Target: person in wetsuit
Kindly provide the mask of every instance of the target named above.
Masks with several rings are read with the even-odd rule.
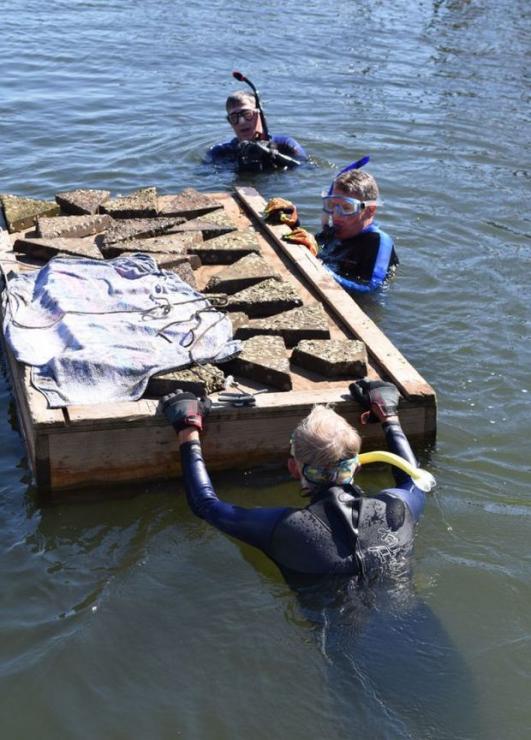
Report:
[[[334,181],[331,192],[322,194],[325,223],[324,228],[316,237],[319,248],[318,256],[333,272],[340,283],[342,276],[348,280],[343,285],[348,289],[363,292],[369,292],[378,288],[393,274],[399,262],[391,237],[378,227],[374,222],[378,204],[379,190],[375,178],[367,172],[360,169],[351,169],[339,175]]]
[[[185,489],[188,502],[194,513],[222,531],[260,549],[276,563],[285,576],[353,575],[370,578],[395,567],[411,551],[415,527],[424,507],[425,494],[415,486],[410,476],[393,467],[395,486],[368,498],[353,482],[358,465],[357,458],[361,442],[358,432],[330,408],[318,406],[297,426],[292,436],[288,467],[292,477],[299,479],[310,502],[303,508],[284,507],[249,509],[221,501],[216,495],[204,463],[199,436],[205,410],[204,402],[189,393],[175,393],[163,398],[164,413],[178,434]],[[416,466],[416,461],[400,423],[397,411],[399,393],[394,385],[378,381],[359,381],[351,385],[351,392],[367,411],[370,420],[381,422],[389,450]]]
[[[264,119],[259,110],[253,94],[245,91],[237,91],[228,96],[226,103],[227,119],[236,135],[231,140],[211,146],[207,153],[207,159],[214,162],[227,161],[234,163],[239,170],[258,171],[296,166],[308,159],[305,149],[293,138],[285,135],[269,135],[264,129]]]

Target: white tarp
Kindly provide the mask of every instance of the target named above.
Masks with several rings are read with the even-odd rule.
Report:
[[[51,407],[138,399],[142,396],[151,375],[199,363],[220,362],[237,354],[241,348],[240,342],[232,339],[232,325],[229,318],[211,306],[208,300],[173,273],[159,269],[152,257],[146,254],[133,254],[105,261],[82,258],[55,257],[40,270],[11,278],[3,295],[5,336],[17,360],[32,366],[32,384],[46,396]]]

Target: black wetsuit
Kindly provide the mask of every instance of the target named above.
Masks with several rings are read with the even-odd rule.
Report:
[[[410,477],[393,466],[396,487],[384,490],[374,497],[367,497],[355,486],[333,487],[317,491],[305,508],[282,507],[249,509],[221,501],[215,493],[205,466],[199,441],[181,444],[181,459],[186,493],[189,505],[194,513],[222,531],[262,550],[285,572],[318,575],[330,574],[365,575],[385,568],[410,550],[413,541],[415,524],[424,508],[425,494],[414,485]],[[387,444],[390,450],[416,466],[415,459],[408,442],[399,424],[384,424]]]

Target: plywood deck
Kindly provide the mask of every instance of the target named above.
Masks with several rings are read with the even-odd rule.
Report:
[[[175,434],[164,418],[158,401],[145,398],[135,402],[77,406],[71,405],[63,409],[49,409],[43,395],[31,386],[30,369],[15,361],[4,341],[3,346],[20,423],[36,485],[43,491],[57,491],[145,481],[176,476],[180,473],[178,449]],[[402,393],[400,414],[403,426],[413,445],[424,446],[433,442],[436,431],[436,400],[434,391],[400,352],[303,246],[288,244],[280,239],[289,227],[264,225],[260,216],[265,200],[252,188],[238,188],[234,194],[213,194],[241,230],[251,226],[257,231],[262,256],[271,263],[282,277],[293,284],[305,305],[319,301],[327,313],[332,338],[356,338],[366,343],[369,357],[369,377],[393,381]],[[210,470],[225,469],[285,461],[290,432],[315,403],[329,403],[352,423],[357,424],[360,412],[348,394],[348,379],[331,381],[291,366],[293,390],[288,392],[271,391],[257,396],[255,408],[213,408],[203,435],[203,449]],[[12,249],[16,234],[8,235],[0,223],[0,263],[4,272],[34,269],[39,264],[16,256]],[[380,425],[369,425],[363,428],[364,449],[382,448],[383,439]],[[200,290],[223,265],[202,266],[194,273]],[[263,386],[242,380],[242,386],[256,389]]]

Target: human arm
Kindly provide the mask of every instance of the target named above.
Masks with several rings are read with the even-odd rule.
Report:
[[[276,135],[272,137],[280,152],[301,161],[308,161],[308,156],[301,144],[292,137],[284,135]]]
[[[362,415],[362,423],[370,423],[377,422],[381,423],[389,451],[401,457],[413,466],[418,467],[416,460],[406,436],[401,426],[398,414],[398,406],[400,395],[395,385],[381,381],[370,381],[360,380],[350,385],[349,389],[354,399],[358,401],[364,411]],[[418,488],[408,474],[393,465],[392,471],[397,487],[385,491],[399,497],[407,504],[415,520],[419,518],[423,510],[425,502],[425,493]]]
[[[200,441],[200,432],[202,428],[202,418],[206,411],[202,402],[189,393],[177,393],[163,398],[163,407],[166,416],[177,432],[185,490],[188,503],[194,514],[226,533],[267,552],[271,539],[272,533],[278,522],[289,510],[285,508],[267,508],[249,509],[221,501],[216,494],[205,466]]]

